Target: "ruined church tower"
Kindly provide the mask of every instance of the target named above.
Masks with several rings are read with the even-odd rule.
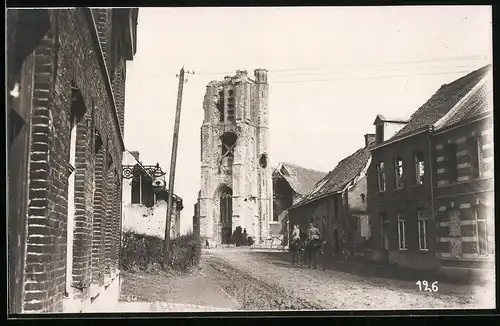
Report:
[[[201,130],[201,191],[199,200],[200,228],[201,237],[207,237],[212,244],[225,244],[230,242],[230,238],[236,227],[241,226],[258,244],[269,237],[269,225],[272,215],[272,189],[271,168],[268,161],[269,132],[268,121],[268,94],[267,69],[255,69],[253,79],[248,76],[246,71],[237,71],[235,77],[226,76],[223,81],[213,81],[208,84],[204,101],[204,118]]]

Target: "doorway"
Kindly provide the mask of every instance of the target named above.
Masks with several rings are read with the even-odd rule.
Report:
[[[381,219],[381,249],[382,261],[384,262],[388,262],[389,260],[389,225],[389,221],[385,219]]]
[[[339,233],[338,229],[334,229],[333,232],[333,243],[334,247],[333,249],[333,253],[335,257],[339,257],[340,255],[340,244]]]
[[[221,191],[220,200],[220,220],[221,234],[220,236],[221,240],[221,244],[231,244],[232,222],[232,189],[226,186],[224,186]]]

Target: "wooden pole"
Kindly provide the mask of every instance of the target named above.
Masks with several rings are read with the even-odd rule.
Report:
[[[170,236],[170,227],[173,204],[174,185],[175,177],[175,172],[177,153],[178,141],[180,122],[180,118],[182,99],[184,80],[184,68],[181,68],[179,76],[178,74],[179,80],[178,93],[176,111],[174,128],[172,149],[169,176],[168,199],[168,203],[166,216],[165,235],[164,245],[163,252],[163,269],[166,270],[168,269],[169,256]]]

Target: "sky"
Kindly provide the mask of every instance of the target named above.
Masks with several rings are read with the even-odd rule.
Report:
[[[133,61],[127,62],[125,125],[125,145],[128,150],[138,150],[143,164],[160,164],[165,172],[169,172],[178,83],[177,75],[182,67],[195,72],[184,85],[174,192],[183,199],[185,208],[181,213],[181,233],[190,229],[200,182],[200,129],[203,118],[203,99],[209,80],[222,80],[227,75],[234,75],[237,70],[247,70],[251,77],[255,68],[268,69],[270,142],[269,157],[272,165],[284,161],[325,172],[332,170],[342,159],[364,146],[364,134],[376,132],[373,123],[377,114],[409,118],[440,86],[492,62],[491,6],[397,7],[326,7],[168,8],[140,8],[137,32],[137,52]]]

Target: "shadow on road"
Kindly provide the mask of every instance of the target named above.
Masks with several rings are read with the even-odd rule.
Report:
[[[327,270],[333,270],[358,276],[364,278],[380,278],[412,282],[411,286],[418,280],[426,280],[429,282],[439,281],[437,282],[453,285],[468,285],[465,281],[458,279],[435,273],[398,267],[383,265],[369,262],[351,261],[336,261],[332,260],[327,262],[325,266]],[[251,252],[252,255],[255,255],[267,260],[271,263],[285,267],[294,268],[299,268],[291,263],[291,253],[283,251],[282,252],[260,251],[258,252]],[[303,264],[303,266],[308,264]]]

